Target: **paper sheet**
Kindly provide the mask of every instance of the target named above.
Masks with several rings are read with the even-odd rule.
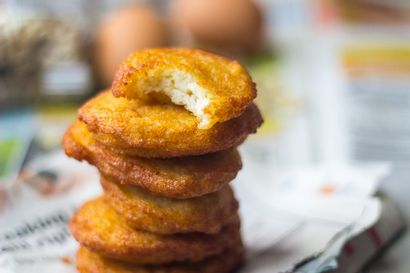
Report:
[[[333,168],[319,167],[287,172],[278,172],[274,175],[266,171],[262,171],[254,164],[247,164],[245,159],[244,169],[233,184],[240,203],[240,211],[242,222],[242,231],[247,250],[247,261],[241,272],[245,273],[282,272],[289,270],[298,262],[323,250],[334,235],[359,218],[361,214],[372,200],[370,196],[377,187],[377,182],[386,169],[379,167],[369,167],[357,168],[347,167]],[[78,245],[68,233],[67,221],[74,210],[86,200],[98,195],[101,191],[98,181],[98,175],[94,168],[84,163],[80,163],[68,158],[60,151],[30,163],[31,175],[16,183],[2,193],[6,201],[0,211],[0,271],[6,273],[50,272],[75,273],[74,254]],[[52,183],[42,181],[38,174],[55,173],[58,179]]]

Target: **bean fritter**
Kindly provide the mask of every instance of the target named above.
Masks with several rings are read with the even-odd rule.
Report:
[[[199,196],[220,190],[222,187],[235,178],[242,165],[239,153],[235,148],[207,155],[191,157],[162,159],[152,159],[133,157],[117,153],[94,140],[93,136],[88,130],[84,123],[77,121],[66,132],[63,139],[63,146],[67,155],[81,161],[86,160],[91,164],[96,166],[103,175],[109,179],[121,184],[138,186],[160,196],[181,199],[190,198]]]
[[[125,60],[117,72],[112,86],[114,96],[125,97],[129,99],[151,99],[158,94],[165,96],[173,103],[182,105],[199,119],[198,126],[203,129],[208,129],[218,122],[223,122],[239,116],[243,112],[256,96],[256,90],[255,85],[246,69],[236,61],[201,50],[181,48],[161,48],[136,51]]]
[[[173,262],[181,262],[185,261],[196,262],[204,259],[209,256],[216,255],[240,240],[239,219],[237,216],[217,234],[190,233],[184,234],[160,235],[133,229],[126,223],[125,219],[107,204],[103,198],[98,198],[84,204],[74,215],[70,223],[70,229],[72,234],[81,245],[95,252],[108,257],[126,262],[138,264],[159,264]]]
[[[77,268],[80,273],[229,273],[239,266],[243,258],[243,246],[239,241],[235,246],[224,251],[220,254],[205,259],[205,260],[195,263],[174,263],[162,265],[138,265],[121,262],[96,254],[83,247],[80,248],[77,253],[76,260]]]
[[[113,97],[112,93],[108,90],[85,103],[79,110],[79,119],[83,121],[98,141],[125,154],[143,157],[156,157],[163,158],[199,155],[225,150],[237,146],[243,142],[250,133],[254,133],[263,121],[258,109],[253,103],[238,117],[222,123],[217,123],[211,128],[206,130],[197,128],[198,120],[186,110],[180,106],[165,104],[151,104],[141,100],[131,100]]]
[[[229,185],[214,193],[195,198],[180,200],[156,196],[146,191],[134,186],[129,186],[119,185],[104,178],[101,178],[101,183],[104,189],[104,198],[127,222],[133,228],[159,234],[167,234],[192,232],[215,233],[219,232],[232,218],[236,216],[238,204],[234,197],[233,192]]]

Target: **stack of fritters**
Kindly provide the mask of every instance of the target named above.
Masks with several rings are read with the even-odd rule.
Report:
[[[80,107],[78,119],[65,134],[63,144],[67,155],[81,161],[85,160],[97,167],[101,174],[101,184],[104,190],[103,196],[86,203],[74,215],[71,222],[71,232],[81,245],[77,255],[77,268],[81,273],[148,272],[198,272],[221,273],[230,272],[240,263],[243,254],[238,213],[238,204],[228,183],[234,179],[241,167],[241,160],[236,147],[243,142],[250,133],[254,133],[262,122],[261,115],[252,101],[256,95],[255,87],[245,69],[236,62],[203,51],[190,49],[152,49],[134,53],[121,66],[113,83],[112,90],[106,90]]]

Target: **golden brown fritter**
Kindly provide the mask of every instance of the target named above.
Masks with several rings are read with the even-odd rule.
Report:
[[[218,122],[223,122],[239,116],[243,112],[256,96],[255,85],[245,68],[236,61],[201,50],[181,48],[160,48],[137,51],[127,58],[120,67],[116,75],[112,86],[114,95],[118,97],[125,97],[131,99],[149,99],[151,94],[160,94],[169,98],[175,104],[182,105],[199,119],[198,127],[208,129]]]
[[[198,120],[182,107],[162,104],[150,104],[141,100],[129,100],[122,98],[114,98],[110,91],[105,91],[82,106],[79,111],[79,117],[98,141],[125,154],[143,157],[157,157],[164,158],[206,154],[235,147],[244,141],[249,134],[255,132],[262,122],[262,118],[259,111],[255,105],[251,104],[241,116],[222,123],[218,123],[208,130],[197,129]]]
[[[121,262],[108,258],[102,256],[92,252],[87,249],[82,247],[78,250],[76,258],[77,269],[78,269],[80,273],[230,273],[239,266],[243,258],[243,247],[240,241],[233,247],[225,250],[220,254],[207,258],[201,262],[193,263],[174,263],[162,265],[138,265]]]
[[[104,198],[127,222],[133,228],[159,234],[167,234],[192,232],[215,233],[219,232],[232,218],[236,216],[238,204],[234,197],[233,192],[229,185],[214,193],[195,198],[180,200],[155,196],[139,187],[119,185],[104,178],[101,178],[101,183],[104,189]]]
[[[240,239],[239,222],[239,218],[237,217],[217,234],[207,235],[209,234],[196,233],[165,235],[160,235],[133,229],[127,225],[125,219],[118,214],[107,204],[103,198],[98,198],[84,204],[74,215],[71,221],[70,226],[71,233],[81,245],[97,253],[114,259],[137,264],[155,264],[184,261],[189,261],[194,262],[202,260],[206,257],[220,253],[225,249],[232,245]]]
[[[229,182],[234,179],[241,166],[241,160],[239,154],[235,148],[207,155],[192,157],[161,159],[147,159],[122,155],[111,150],[93,139],[92,135],[87,129],[84,123],[77,121],[68,129],[63,139],[63,144],[66,154],[78,160],[85,160],[96,166],[105,177],[122,184],[135,185],[150,191],[157,195],[181,199],[195,197],[217,191]]]

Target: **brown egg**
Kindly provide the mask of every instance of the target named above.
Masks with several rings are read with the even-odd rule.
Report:
[[[159,47],[167,45],[167,37],[165,27],[155,10],[149,6],[141,5],[133,5],[117,10],[106,16],[98,27],[95,45],[95,64],[98,76],[102,83],[106,85],[111,84],[113,77],[121,62],[132,52],[136,50],[151,47]]]
[[[172,20],[179,28],[183,28],[182,32],[186,34],[186,31],[192,36],[193,40],[205,46],[220,48],[230,51],[248,52],[253,50],[260,45],[262,26],[262,16],[260,11],[256,4],[250,0],[173,0],[171,3],[171,16]]]

